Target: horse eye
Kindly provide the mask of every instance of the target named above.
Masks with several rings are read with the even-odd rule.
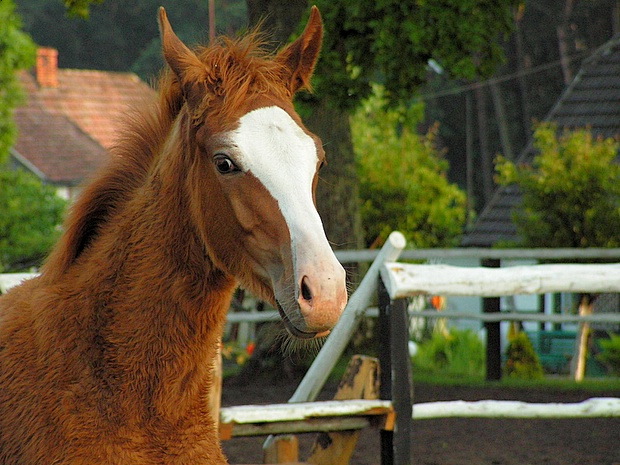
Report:
[[[229,174],[235,172],[240,171],[233,161],[226,155],[222,154],[218,154],[214,156],[214,161],[216,168],[220,174]]]

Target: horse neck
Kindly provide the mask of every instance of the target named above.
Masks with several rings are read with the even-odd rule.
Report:
[[[105,366],[104,373],[111,381],[110,389],[129,393],[126,408],[135,408],[145,402],[161,416],[179,417],[185,409],[194,408],[196,399],[202,399],[210,384],[210,369],[235,284],[234,279],[215,267],[207,255],[191,221],[191,214],[181,178],[187,167],[169,167],[168,173],[176,173],[177,179],[156,170],[136,192],[133,198],[115,214],[91,249],[89,260],[83,261],[85,269],[79,271],[81,276],[100,276],[92,294],[94,319],[100,327],[97,335],[105,340],[106,350],[97,354],[108,359],[97,362]]]

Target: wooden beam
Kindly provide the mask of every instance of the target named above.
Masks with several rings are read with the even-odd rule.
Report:
[[[394,414],[391,402],[378,400],[349,400],[347,401],[333,401],[294,403],[262,405],[245,405],[220,409],[220,437],[224,440],[239,436],[248,436],[287,433],[335,431],[364,428],[370,425],[370,418],[378,416],[384,416],[388,425],[390,424],[389,417]]]
[[[358,355],[354,355],[349,363],[333,400],[368,399],[379,399],[379,361],[375,358]],[[318,465],[345,465],[349,463],[361,430],[354,430],[335,432],[321,432],[315,441],[307,462]]]
[[[620,292],[620,264],[553,264],[497,268],[475,267],[461,267],[445,265],[416,265],[400,263],[386,263],[381,270],[381,276],[392,299],[424,294],[435,295],[449,295],[495,297],[509,295],[554,293],[554,292],[593,293]]]

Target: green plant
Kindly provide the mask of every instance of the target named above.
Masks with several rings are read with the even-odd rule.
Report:
[[[613,138],[596,138],[588,129],[565,130],[560,133],[556,125],[547,122],[538,126],[534,133],[534,146],[539,152],[531,165],[517,165],[499,156],[496,167],[498,182],[503,185],[516,184],[524,195],[521,208],[514,211],[513,220],[526,247],[618,247],[620,243],[620,165],[614,162],[620,146],[620,142]]]
[[[51,186],[45,185],[33,175],[21,170],[9,170],[0,165],[0,272],[17,271],[38,265],[54,243],[60,234],[59,225],[67,202],[56,195],[56,190]]]
[[[620,376],[620,335],[615,335],[611,334],[609,339],[599,341],[602,352],[597,355],[596,358],[608,367],[613,374]]]
[[[434,247],[455,245],[462,233],[466,217],[466,195],[458,186],[449,182],[446,175],[448,164],[436,142],[438,126],[433,126],[423,135],[417,134],[417,125],[423,120],[423,104],[387,109],[388,101],[383,87],[375,85],[373,94],[351,118],[352,139],[354,144],[357,169],[360,181],[361,211],[363,226],[366,231],[366,242],[368,246],[381,244],[393,230],[401,230],[410,243],[418,247]]]
[[[484,347],[477,334],[470,330],[461,330],[451,327],[446,336],[440,332],[436,332],[427,340],[419,344],[417,353],[413,358],[414,372],[433,373],[457,377],[483,377],[485,366],[485,352]]]
[[[507,361],[506,360],[504,373],[506,377],[531,380],[543,378],[544,374],[543,369],[538,356],[535,351],[531,342],[525,332],[512,330],[509,336],[509,344],[506,350]]]

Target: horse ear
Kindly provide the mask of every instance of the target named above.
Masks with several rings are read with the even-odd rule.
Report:
[[[323,34],[323,26],[321,16],[317,7],[313,5],[308,22],[301,36],[277,55],[275,60],[282,64],[285,70],[283,78],[292,95],[302,88],[310,89],[310,79],[317,61],[321,47]]]
[[[198,58],[178,37],[174,32],[170,24],[164,7],[160,7],[158,16],[159,22],[160,33],[164,58],[176,76],[183,90],[186,99],[190,99],[195,90],[195,83],[205,82],[207,71],[204,65]]]

